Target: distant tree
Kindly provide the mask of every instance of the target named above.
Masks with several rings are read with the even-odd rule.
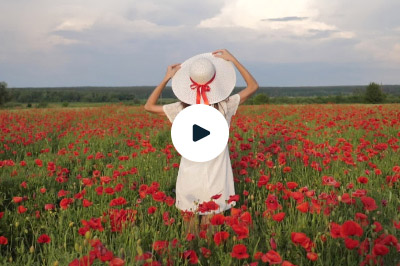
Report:
[[[48,107],[48,103],[44,101],[39,102],[36,106],[36,108],[47,108]]]
[[[367,86],[365,94],[365,100],[370,103],[379,103],[384,101],[385,95],[380,87],[381,86],[373,82]]]
[[[1,106],[5,103],[11,99],[10,95],[7,89],[7,83],[5,82],[0,82],[0,106]]]
[[[253,104],[257,104],[256,105],[269,103],[269,96],[267,94],[263,93],[260,93],[256,95],[253,100]]]

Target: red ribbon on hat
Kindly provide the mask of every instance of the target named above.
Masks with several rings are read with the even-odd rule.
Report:
[[[190,80],[192,81],[191,88],[191,89],[195,89],[197,90],[196,103],[196,104],[200,104],[200,99],[202,96],[204,103],[204,104],[209,105],[208,99],[206,95],[206,92],[210,91],[210,87],[208,86],[215,78],[216,74],[215,72],[213,76],[207,83],[203,84],[199,84],[194,81],[193,81],[191,77]]]

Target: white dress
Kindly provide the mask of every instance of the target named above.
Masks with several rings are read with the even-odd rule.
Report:
[[[176,201],[175,205],[178,209],[195,212],[201,215],[205,215],[215,213],[219,213],[228,209],[237,204],[234,200],[228,205],[229,196],[235,195],[233,175],[231,163],[229,155],[228,145],[226,145],[224,151],[214,159],[206,162],[194,162],[181,157],[176,186]],[[217,109],[225,116],[229,126],[231,121],[232,116],[236,113],[240,100],[239,94],[235,94],[220,102]],[[163,109],[171,123],[179,112],[184,108],[180,101],[165,105],[163,105]],[[213,201],[219,205],[219,209],[214,211],[200,213],[197,209],[198,205],[206,201],[210,201],[212,196],[218,194],[222,194],[220,198]]]

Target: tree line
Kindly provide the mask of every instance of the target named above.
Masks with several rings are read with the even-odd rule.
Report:
[[[256,94],[246,102],[246,104],[285,103],[289,104],[298,103],[367,103],[400,102],[400,85],[388,85],[382,86],[373,82],[366,86],[340,86],[310,87],[283,87],[279,88],[265,87],[261,87]],[[141,104],[150,94],[154,88],[153,86],[131,87],[74,87],[42,88],[7,88],[7,83],[0,81],[0,105],[9,102],[27,104],[28,108],[33,103],[39,103],[44,107],[46,103],[61,102],[67,103],[72,102],[91,102],[95,103],[108,102],[128,102],[132,104]],[[167,100],[162,102],[172,101],[175,97],[170,87],[166,87],[162,94],[162,98]],[[232,93],[236,93],[243,88],[237,87]]]

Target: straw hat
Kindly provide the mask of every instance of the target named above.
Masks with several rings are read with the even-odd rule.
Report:
[[[234,88],[236,81],[236,75],[233,63],[224,59],[216,57],[210,53],[204,53],[192,57],[183,62],[180,69],[175,74],[172,79],[172,89],[177,98],[181,101],[191,105],[202,103],[207,105],[219,102],[227,98],[231,93]]]

